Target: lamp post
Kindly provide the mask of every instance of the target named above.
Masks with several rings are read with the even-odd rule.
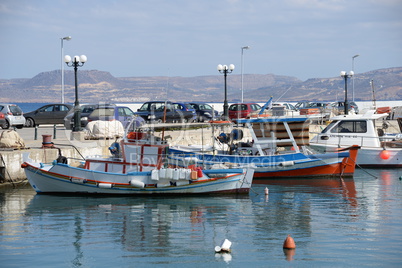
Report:
[[[352,78],[352,100],[355,101],[354,94],[354,75]],[[360,55],[358,54],[357,54],[353,56],[352,59],[352,70],[354,73],[354,59]]]
[[[344,78],[345,95],[344,110],[344,114],[347,115],[348,113],[348,109],[347,92],[347,79],[351,77],[353,77],[354,73],[355,72],[351,71],[348,73],[344,72],[346,71],[341,71],[340,76]]]
[[[69,55],[66,55],[64,58],[65,63],[70,67],[74,67],[75,79],[75,93],[74,114],[74,123],[73,130],[74,132],[82,130],[81,129],[80,116],[81,112],[79,106],[78,95],[77,73],[78,67],[82,67],[87,60],[87,57],[84,55],[78,56],[74,56],[73,61]]]
[[[243,53],[244,49],[250,49],[250,46],[243,46],[245,47],[241,47],[241,101],[243,104],[243,95],[244,97],[243,92]]]
[[[63,42],[64,40],[68,41],[71,40],[72,37],[71,36],[67,36],[59,39],[61,39],[61,101],[64,105],[65,100],[64,99],[64,72],[63,55]]]
[[[227,74],[232,72],[235,68],[236,67],[232,64],[229,65],[229,68],[227,65],[223,65],[219,64],[217,67],[217,69],[219,72],[224,74],[224,103],[223,107],[224,111],[223,116],[226,121],[228,118],[228,111],[227,92]]]

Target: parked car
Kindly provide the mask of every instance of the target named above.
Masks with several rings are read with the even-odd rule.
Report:
[[[295,106],[296,109],[301,110],[299,109],[310,108],[326,108],[331,104],[327,102],[309,102],[305,101],[303,102],[298,102]]]
[[[36,125],[47,124],[64,124],[64,118],[67,114],[74,106],[67,104],[49,104],[44,106],[43,106],[34,111],[29,112],[24,114],[26,120],[25,127],[35,127]]]
[[[239,118],[248,118],[253,114],[258,114],[262,107],[259,104],[255,103],[238,103],[234,104],[229,105],[229,119],[233,120]]]
[[[199,122],[203,122],[213,120],[219,117],[219,112],[213,109],[213,107],[206,103],[194,102],[190,102],[190,103],[194,108],[196,111],[197,117],[197,121]]]
[[[174,102],[173,105],[176,110],[185,111],[191,111],[193,114],[193,119],[192,117],[191,121],[194,122],[197,120],[197,116],[196,111],[193,106],[189,103]]]
[[[6,123],[5,114],[0,112],[0,126],[4,126],[2,125]]]
[[[150,122],[159,122],[157,123],[163,122],[165,117],[165,122],[187,122],[191,121],[193,117],[193,113],[190,111],[186,111],[176,110],[171,102],[167,101],[149,101],[151,102],[146,102],[139,108],[135,114],[142,117],[145,121]]]
[[[293,105],[289,103],[285,102],[276,102],[272,104],[272,115],[275,116],[292,116],[299,115],[300,113],[298,109]]]
[[[99,103],[91,104],[87,103],[85,104],[80,104],[80,109],[81,113],[80,115],[81,127],[85,127],[87,125],[88,121],[88,117],[90,113],[97,108],[102,107],[108,107],[116,105],[114,104],[109,104]],[[74,106],[68,113],[64,119],[64,125],[66,129],[72,129],[74,124]]]
[[[23,128],[23,127],[25,123],[25,118],[21,109],[18,105],[12,104],[0,104],[0,112],[2,112],[5,116],[5,122],[0,126],[4,129],[7,129],[11,127],[9,126],[14,126],[19,129]]]
[[[299,102],[294,106],[300,111],[300,115],[309,115],[314,114],[321,115],[325,118],[326,118],[330,117],[332,108],[331,103],[325,102]]]
[[[120,121],[125,129],[131,120],[133,119],[134,113],[129,107],[123,106],[107,106],[105,107],[100,107],[92,111],[92,112],[88,117],[88,122],[99,120],[107,121],[116,120]]]
[[[344,112],[344,106],[345,108],[344,102],[334,102],[336,103],[332,103],[331,106],[336,109],[338,114],[343,114]],[[357,114],[359,113],[359,109],[357,104],[356,103],[352,101],[348,101],[348,111],[352,111]]]

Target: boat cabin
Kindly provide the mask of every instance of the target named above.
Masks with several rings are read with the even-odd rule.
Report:
[[[383,130],[376,125],[376,120],[381,119],[387,116],[387,114],[375,114],[374,111],[369,111],[364,114],[352,115],[341,115],[332,118],[332,122],[320,133],[315,136],[310,142],[315,144],[324,146],[328,145],[347,146],[356,145],[368,147],[380,147],[381,145],[382,138],[384,134]]]

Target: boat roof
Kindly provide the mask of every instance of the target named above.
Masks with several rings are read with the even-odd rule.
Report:
[[[363,114],[357,114],[339,115],[331,118],[331,120],[344,120],[342,121],[349,120],[375,120],[383,118],[388,116],[388,114],[386,113],[382,114],[378,114],[374,113],[377,111],[373,110],[370,110]]]
[[[309,119],[312,119],[316,117],[308,116],[293,116],[289,117],[283,116],[270,116],[268,117],[251,118],[247,119],[239,119],[238,118],[237,123],[269,123],[288,122],[303,122]]]

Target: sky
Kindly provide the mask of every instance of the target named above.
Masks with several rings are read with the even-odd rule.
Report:
[[[0,0],[0,79],[31,78],[40,73],[61,69],[62,55],[86,55],[88,60],[80,69],[106,71],[116,77],[175,76],[189,77],[219,74],[217,64],[235,64],[234,74],[271,74],[293,76],[300,79],[337,77],[342,70],[349,71],[353,69],[356,74],[378,69],[402,66],[402,0],[210,0],[60,0]],[[61,37],[72,36],[71,41],[63,41],[63,50]],[[241,49],[250,45],[250,49]],[[353,60],[353,55],[360,55]]]

